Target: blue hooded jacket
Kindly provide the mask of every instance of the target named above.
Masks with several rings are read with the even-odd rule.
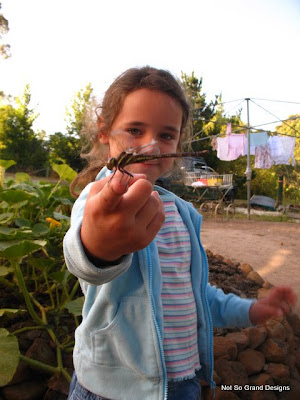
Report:
[[[92,182],[83,191],[75,203],[72,211],[71,226],[64,239],[64,252],[67,266],[71,273],[79,278],[85,298],[82,323],[75,331],[75,346],[73,358],[78,381],[91,392],[113,400],[167,400],[167,374],[164,360],[163,341],[163,313],[161,297],[162,277],[155,239],[145,248],[124,258],[120,264],[103,268],[96,267],[87,258],[80,239],[80,232],[84,207]],[[162,188],[154,187],[161,195],[169,196],[174,200],[180,214],[190,233],[191,247],[191,266],[192,286],[197,307],[198,329],[198,344],[201,368],[197,375],[214,387],[213,376],[213,325],[217,327],[241,327],[250,326],[249,313],[253,300],[242,299],[232,294],[225,295],[223,291],[208,284],[208,267],[206,254],[200,240],[200,231],[202,218],[192,205]],[[103,168],[95,180],[100,179],[107,175],[107,169]]]

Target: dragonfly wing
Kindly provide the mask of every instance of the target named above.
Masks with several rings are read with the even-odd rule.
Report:
[[[117,148],[120,152],[121,153],[125,151],[127,152],[131,152],[134,148],[134,137],[127,132],[120,130],[114,130],[110,132],[110,136],[111,138],[115,143]]]
[[[111,137],[116,143],[117,147],[120,151],[120,152],[124,152],[135,155],[140,154],[152,154],[150,155],[156,154],[156,155],[160,154],[160,151],[156,141],[152,140],[152,142],[141,145],[135,145],[135,142],[137,142],[136,137],[128,132],[120,130],[115,130],[110,133]]]
[[[154,155],[158,155],[160,154],[160,150],[158,146],[156,141],[152,140],[152,142],[145,144],[141,146],[135,147],[133,153],[136,154]]]

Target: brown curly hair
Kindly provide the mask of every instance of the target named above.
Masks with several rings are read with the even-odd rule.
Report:
[[[98,139],[98,134],[102,131],[109,131],[113,123],[120,111],[123,105],[125,97],[130,93],[136,90],[144,88],[165,93],[177,101],[182,108],[183,112],[181,130],[181,136],[186,130],[188,125],[190,114],[190,105],[186,96],[185,91],[180,81],[175,78],[169,71],[155,68],[148,66],[138,68],[130,68],[116,78],[107,90],[104,96],[101,106],[96,107],[96,117],[90,118],[83,130],[83,134],[86,138],[89,151],[80,155],[88,161],[88,166],[78,174],[70,186],[71,193],[75,196],[89,183],[93,181],[101,168],[105,165],[105,161],[107,158],[107,151]],[[178,151],[180,151],[180,142]]]

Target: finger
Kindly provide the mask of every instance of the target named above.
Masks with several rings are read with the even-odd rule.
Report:
[[[296,295],[292,289],[290,287],[286,286],[279,286],[281,287],[276,287],[272,290],[270,294],[269,301],[275,304],[280,304],[281,302],[285,302],[293,306],[295,305],[297,299]]]
[[[280,305],[281,306],[279,306],[284,314],[289,314],[291,310],[291,305],[290,307],[289,303],[283,301]]]
[[[142,174],[137,174],[132,177],[128,177],[119,171],[116,171],[116,173],[106,181],[106,184],[102,188],[101,192],[99,194],[99,207],[101,207],[102,212],[105,213],[113,212],[119,204],[121,200],[123,195],[127,192],[128,188],[132,185],[138,180],[146,176]]]
[[[136,222],[137,224],[146,228],[150,223],[156,215],[158,213],[162,213],[164,216],[164,208],[163,203],[158,194],[155,190],[150,195],[147,201],[141,209],[137,212],[136,217]]]
[[[155,236],[156,236],[165,220],[165,211],[164,206],[162,200],[159,208],[154,217],[150,222],[147,227],[147,229],[148,235],[152,237],[153,240]]]
[[[124,194],[122,201],[122,207],[129,213],[136,215],[144,206],[147,202],[153,190],[153,186],[148,180],[144,179],[138,179],[129,187],[128,192]]]

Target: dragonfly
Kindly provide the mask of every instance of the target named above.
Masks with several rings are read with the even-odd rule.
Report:
[[[152,142],[142,146],[134,148],[134,147],[129,148],[121,152],[118,157],[112,157],[106,162],[106,166],[109,170],[114,171],[114,173],[118,170],[124,174],[132,178],[134,176],[124,168],[132,164],[136,164],[163,158],[173,158],[196,157],[202,157],[209,152],[205,150],[194,152],[186,152],[170,153],[160,154],[159,149],[156,145],[157,142],[153,141]],[[155,151],[155,154],[146,154],[151,151]]]

